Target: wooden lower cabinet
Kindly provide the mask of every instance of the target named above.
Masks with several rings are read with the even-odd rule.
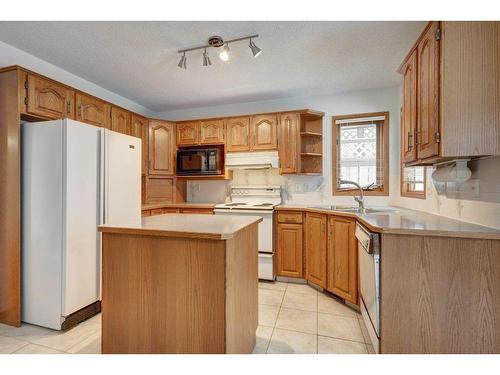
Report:
[[[277,266],[276,271],[278,276],[294,277],[303,278],[303,224],[278,223],[276,262]]]
[[[301,278],[305,279],[354,304],[358,304],[358,258],[357,241],[355,235],[356,219],[315,212],[291,211],[277,209],[276,239],[276,274],[279,276]]]
[[[327,237],[326,233],[327,215],[318,213],[306,212],[305,231],[306,266],[306,279],[311,282],[321,287],[326,288],[326,268],[327,246]]]
[[[326,289],[332,293],[337,295],[354,304],[358,304],[358,268],[357,245],[355,234],[356,221],[354,219],[332,216],[328,216],[328,223],[327,246],[327,276]]]

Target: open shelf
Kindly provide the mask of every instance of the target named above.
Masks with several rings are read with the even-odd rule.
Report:
[[[303,152],[299,155],[304,156],[310,156],[321,157],[324,155],[321,153],[315,153],[307,152]]]
[[[300,140],[300,149],[299,153],[300,159],[298,174],[302,175],[315,176],[322,175],[323,139],[323,116],[319,116],[311,113],[301,115],[300,122],[300,130],[299,134]]]
[[[303,131],[305,132],[300,132],[300,135],[303,137],[321,137],[321,139],[323,135],[320,133],[313,132],[307,131]]]

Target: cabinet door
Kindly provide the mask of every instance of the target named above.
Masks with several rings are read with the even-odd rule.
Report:
[[[133,136],[141,139],[142,164],[142,174],[147,174],[148,166],[148,120],[138,115],[132,114],[131,119],[131,125],[129,130],[129,134]]]
[[[240,117],[238,118],[231,118],[227,119],[226,126],[226,130],[227,134],[226,139],[226,148],[228,152],[235,151],[250,151],[250,117]]]
[[[439,42],[437,37],[437,33],[439,28],[439,22],[433,22],[422,38],[417,47],[418,52],[417,65],[418,76],[417,87],[418,96],[417,103],[418,112],[417,115],[417,158],[423,159],[439,155],[439,68]]]
[[[252,116],[251,135],[251,150],[273,150],[277,149],[277,114],[268,114],[264,115]]]
[[[313,283],[324,288],[326,285],[326,253],[327,243],[326,228],[327,218],[325,214],[310,213],[306,213],[306,230],[305,234],[306,238],[305,246],[306,250],[306,278]]]
[[[177,146],[195,145],[199,144],[200,123],[198,121],[194,122],[185,122],[177,124]]]
[[[168,177],[151,176],[147,178],[146,201],[148,203],[155,203],[162,202],[160,203],[173,202],[174,200],[174,178]],[[160,213],[162,213],[160,208]],[[153,212],[150,213],[153,214]]]
[[[303,278],[303,226],[300,224],[277,224],[278,231],[277,238],[277,250],[276,254],[277,260],[277,274],[281,276]]]
[[[402,71],[403,75],[403,99],[401,133],[402,157],[404,163],[408,163],[416,160],[417,156],[415,142],[417,115],[417,50],[414,50],[403,67]]]
[[[76,93],[76,120],[84,122],[96,126],[105,128],[109,128],[111,105],[105,102],[88,95],[81,93]]]
[[[330,216],[328,220],[327,275],[327,290],[355,304],[359,303],[358,302],[357,284],[358,276],[357,244],[355,236],[355,221],[348,219]]]
[[[217,120],[212,120],[202,121],[200,124],[200,144],[217,144],[224,143],[224,120],[219,119]]]
[[[167,121],[155,121],[157,120],[149,122],[149,174],[158,175],[173,175],[175,170],[175,154],[176,150],[175,143],[175,124]]]
[[[129,134],[130,132],[131,116],[130,112],[113,106],[111,110],[111,123],[110,130],[118,132],[124,134]]]
[[[280,164],[280,174],[294,174],[298,172],[299,146],[299,116],[295,113],[288,113],[284,114],[281,114],[278,126],[278,149]]]
[[[30,114],[36,115],[51,119],[70,118],[74,118],[74,92],[64,86],[39,76],[28,74],[27,81],[26,111]]]

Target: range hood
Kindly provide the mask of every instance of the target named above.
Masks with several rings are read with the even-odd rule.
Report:
[[[279,159],[277,151],[263,151],[261,152],[229,152],[226,154],[225,167],[228,169],[258,169],[279,168]]]

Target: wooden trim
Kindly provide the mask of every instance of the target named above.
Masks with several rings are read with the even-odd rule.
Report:
[[[0,150],[0,178],[2,182],[0,190],[1,213],[0,224],[0,322],[17,327],[21,325],[21,259],[20,236],[20,206],[21,201],[20,192],[20,115],[18,101],[18,80],[19,71],[11,69],[0,74],[0,139],[1,143]]]
[[[174,122],[179,123],[197,121],[224,119],[231,118],[248,117],[264,115],[270,115],[275,114],[278,116],[282,114],[289,113],[293,113],[309,115],[314,116],[323,117],[325,114],[322,112],[309,109],[300,109],[296,110],[276,111],[268,112],[248,113],[238,114],[234,114],[222,116],[203,118],[195,118],[191,119],[174,121]]]
[[[358,191],[357,189],[338,189],[336,184],[338,171],[337,169],[338,153],[339,149],[337,146],[338,131],[336,127],[340,126],[334,122],[337,120],[344,119],[368,117],[385,116],[385,119],[382,124],[382,138],[381,136],[382,147],[378,151],[381,155],[384,162],[383,169],[383,185],[381,189],[369,190],[364,190],[363,193],[366,196],[389,196],[389,133],[390,115],[388,111],[385,112],[380,112],[364,113],[348,115],[332,116],[332,195],[347,196],[357,195]]]
[[[420,34],[418,38],[408,52],[405,58],[400,65],[397,70],[397,72],[401,74],[404,66],[410,57],[413,51],[416,50],[420,42],[428,30],[432,25],[434,21],[429,21],[425,27]]]

